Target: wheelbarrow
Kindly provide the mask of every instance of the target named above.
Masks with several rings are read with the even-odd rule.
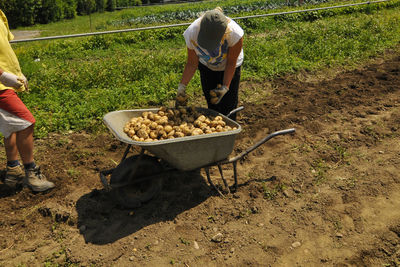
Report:
[[[135,208],[150,200],[161,191],[162,183],[162,178],[177,172],[188,172],[204,168],[208,182],[222,197],[223,194],[212,181],[210,175],[210,167],[217,166],[226,190],[230,193],[230,188],[223,174],[222,165],[233,164],[234,191],[238,189],[237,174],[237,162],[245,156],[272,138],[278,136],[295,132],[294,128],[274,132],[268,135],[235,157],[228,158],[233,151],[235,139],[242,129],[237,122],[228,117],[244,108],[240,107],[225,116],[211,109],[196,107],[197,111],[209,117],[221,116],[227,125],[231,126],[234,130],[222,132],[147,142],[133,141],[123,130],[125,123],[134,117],[140,117],[143,112],[158,112],[157,108],[127,110],[112,111],[103,116],[103,121],[115,137],[120,141],[128,145],[119,164],[115,168],[100,171],[100,179],[105,189],[111,193],[115,201],[122,206],[129,208]],[[140,153],[127,158],[132,146],[140,147]],[[107,176],[111,176],[108,181]]]

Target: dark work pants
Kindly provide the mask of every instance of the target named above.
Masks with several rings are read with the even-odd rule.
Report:
[[[223,115],[227,115],[231,111],[237,107],[238,103],[238,90],[240,81],[241,71],[241,66],[237,67],[236,69],[229,88],[229,91],[224,95],[219,104],[215,105],[210,102],[211,99],[209,91],[217,88],[218,84],[222,85],[224,75],[224,71],[213,71],[206,67],[206,66],[199,62],[198,68],[200,72],[201,83],[203,92],[207,102],[208,108],[217,111]],[[236,120],[236,114],[231,115],[231,119]]]

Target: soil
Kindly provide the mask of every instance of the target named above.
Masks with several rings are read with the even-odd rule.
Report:
[[[127,147],[107,131],[101,134],[72,133],[67,135],[54,134],[45,139],[35,140],[35,156],[45,175],[56,184],[56,188],[46,193],[33,193],[28,189],[13,191],[0,183],[0,266],[71,266],[322,266],[400,266],[400,51],[392,51],[354,70],[329,70],[319,73],[303,73],[279,78],[264,84],[243,82],[242,87],[252,88],[254,93],[241,96],[241,104],[246,108],[238,113],[237,120],[243,129],[237,137],[231,156],[238,155],[269,134],[279,130],[295,128],[295,133],[275,136],[237,162],[238,188],[233,187],[233,165],[222,165],[231,193],[226,190],[216,167],[211,167],[211,180],[223,194],[221,196],[208,182],[204,170],[164,174],[162,191],[149,201],[136,208],[126,208],[118,204],[100,181],[99,171],[115,168]],[[131,154],[138,154],[138,149],[133,147]]]

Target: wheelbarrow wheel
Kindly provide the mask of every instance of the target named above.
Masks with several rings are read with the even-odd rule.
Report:
[[[140,206],[144,203],[150,200],[161,191],[162,183],[162,176],[163,168],[161,164],[157,159],[157,158],[146,155],[136,155],[125,159],[116,167],[112,173],[110,180],[111,192],[114,199],[118,204],[127,208],[136,208]],[[144,178],[149,177],[149,180]]]

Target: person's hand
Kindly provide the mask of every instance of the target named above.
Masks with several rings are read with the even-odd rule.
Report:
[[[177,96],[185,96],[186,94],[186,85],[185,85],[181,83],[178,85]]]
[[[177,107],[180,106],[185,106],[187,104],[187,100],[188,98],[186,94],[186,86],[184,84],[180,83],[178,86],[178,88],[177,93],[175,106]]]
[[[212,104],[219,104],[224,95],[229,91],[229,88],[225,85],[217,87],[217,88],[210,91],[211,101]]]
[[[24,75],[23,73],[22,76],[23,77],[18,77],[18,81],[22,83],[27,91],[29,90],[28,80],[27,79]]]
[[[23,79],[11,73],[5,72],[3,72],[0,77],[0,81],[3,85],[11,87],[15,89],[19,89],[23,84],[24,83],[20,80]]]

